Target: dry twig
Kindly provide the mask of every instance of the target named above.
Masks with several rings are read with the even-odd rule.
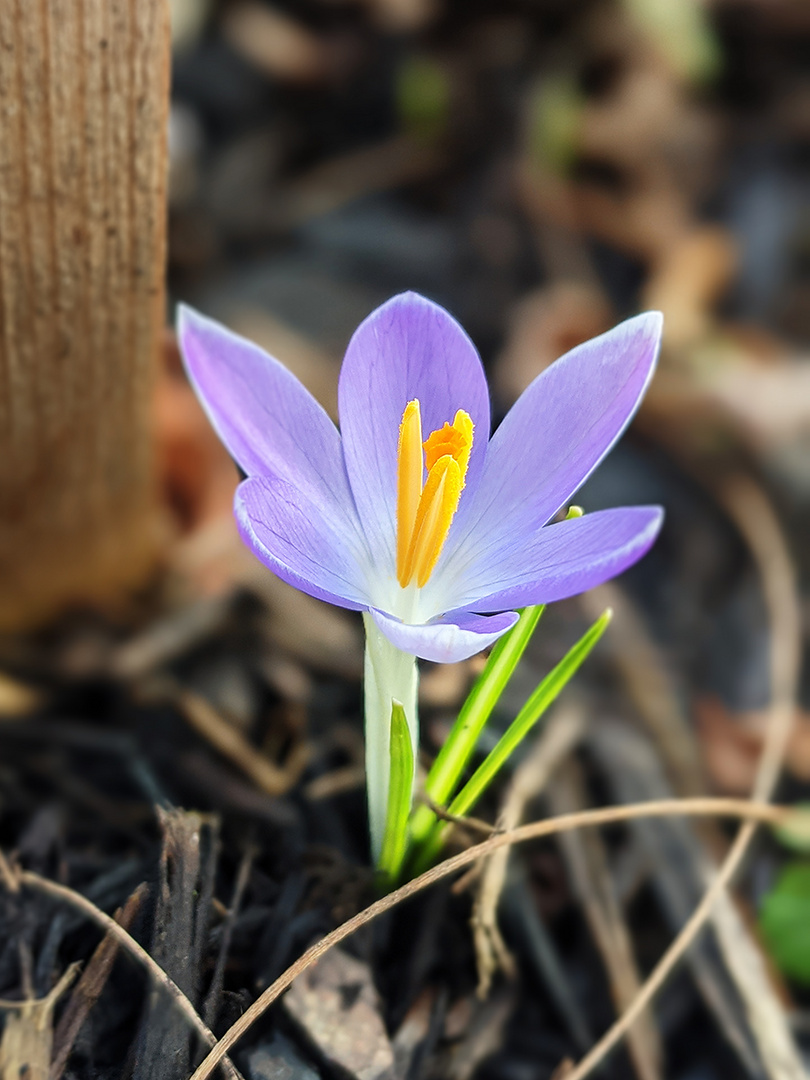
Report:
[[[545,820],[520,827],[508,833],[499,833],[448,859],[374,903],[344,923],[311,947],[263,992],[217,1043],[193,1074],[190,1080],[207,1080],[224,1056],[303,971],[307,969],[329,950],[381,915],[426,888],[503,847],[578,828],[624,822],[638,817],[695,816],[725,816],[783,825],[796,811],[742,800],[715,798],[697,799],[671,800],[597,809]]]

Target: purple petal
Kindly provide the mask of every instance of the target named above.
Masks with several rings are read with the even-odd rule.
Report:
[[[519,617],[516,612],[505,612],[497,615],[482,616],[463,611],[426,624],[413,624],[403,623],[376,609],[372,609],[372,615],[379,628],[396,647],[403,651],[432,662],[451,663],[464,660],[490,646],[513,626]]]
[[[348,346],[339,381],[339,412],[345,460],[351,487],[363,527],[379,567],[395,565],[397,448],[400,423],[406,404],[415,397],[420,401],[424,436],[453,419],[458,408],[468,411],[474,423],[474,440],[467,476],[467,492],[473,493],[481,473],[490,424],[488,389],[480,358],[466,333],[443,308],[411,292],[393,298],[373,312],[357,329]]]
[[[308,493],[315,502],[327,497],[333,505],[341,504],[356,519],[343,462],[339,432],[322,407],[287,368],[256,345],[189,308],[179,308],[178,335],[189,377],[214,427],[233,457],[248,475],[273,475]]]
[[[285,581],[304,592],[333,604],[356,610],[367,609],[369,605],[364,577],[364,567],[368,565],[368,559],[342,521],[331,513],[328,505],[277,477],[255,476],[247,479],[238,487],[235,498],[235,515],[242,538],[258,559]]]
[[[463,597],[462,604],[484,612],[551,602],[579,594],[621,573],[644,555],[655,540],[663,520],[662,508],[642,506],[604,510],[544,527],[533,535],[520,537],[507,549],[493,548],[454,585],[453,593]]]
[[[474,561],[485,549],[499,549],[509,545],[516,533],[524,535],[544,525],[573,495],[615,443],[631,419],[652,376],[660,342],[662,315],[650,312],[625,321],[612,330],[571,350],[537,377],[516,402],[492,438],[474,505],[444,556],[445,563]]]

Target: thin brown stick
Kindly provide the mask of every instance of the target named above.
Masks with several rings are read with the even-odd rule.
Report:
[[[417,794],[418,801],[423,803],[435,814],[437,818],[453,826],[459,830],[469,832],[476,832],[485,836],[492,836],[499,828],[490,823],[472,816],[463,816],[454,814],[435,802],[424,791]],[[449,838],[453,830],[451,830],[445,838]]]
[[[257,854],[257,849],[253,844],[249,844],[243,853],[238,870],[231,903],[225,915],[221,929],[220,946],[213,974],[202,1009],[203,1021],[210,1025],[215,1023],[219,1010],[226,963],[230,948],[235,923],[242,904]]]
[[[207,1080],[222,1058],[293,981],[328,951],[376,918],[419,892],[485,856],[503,847],[579,828],[613,824],[641,817],[696,816],[715,816],[747,819],[772,824],[783,824],[797,813],[793,810],[737,799],[713,798],[665,800],[590,810],[536,822],[505,833],[500,833],[446,860],[377,901],[344,923],[312,946],[263,992],[217,1043],[191,1076],[190,1080]]]
[[[614,1004],[619,1015],[631,1004],[643,985],[630,933],[610,870],[608,853],[601,835],[593,830],[567,834],[559,839],[571,887],[589,927],[592,938],[601,956]],[[638,1080],[663,1080],[663,1052],[660,1035],[651,1010],[645,1010],[627,1033],[627,1050]],[[586,786],[581,764],[569,759],[556,771],[547,795],[547,805],[554,813],[570,812],[587,805]]]
[[[293,762],[285,768],[277,766],[267,758],[243,736],[237,727],[222,715],[202,696],[184,688],[177,688],[174,699],[181,712],[190,725],[218,751],[245,774],[261,790],[274,798],[286,793],[297,781],[308,763],[308,753],[298,753]]]
[[[512,830],[520,824],[528,804],[543,791],[555,770],[567,757],[582,738],[585,730],[585,720],[580,708],[569,708],[564,710],[558,709],[535,742],[526,758],[515,771],[509,785],[499,814],[498,823],[503,831]],[[493,974],[499,967],[511,978],[516,972],[516,965],[500,933],[497,912],[507,876],[509,849],[502,849],[480,864],[481,880],[476,893],[471,920],[475,945],[478,974],[477,996],[482,1000],[488,995]]]
[[[202,1040],[210,1047],[217,1047],[217,1039],[199,1016],[191,1002],[177,985],[134,938],[112,918],[81,894],[30,871],[19,871],[16,876],[19,884],[63,901],[80,911],[104,930],[110,938],[116,941],[144,966],[152,977],[170,996]],[[229,1059],[223,1059],[222,1066],[229,1080],[242,1080],[241,1075]],[[224,1057],[220,1054],[217,1063]]]
[[[109,935],[105,936],[94,951],[78,982],[66,1004],[53,1035],[53,1046],[49,1080],[61,1080],[74,1044],[91,1011],[101,995],[110,975],[120,947]],[[143,882],[129,898],[123,908],[119,908],[114,915],[115,921],[128,931],[148,893],[148,886]]]
[[[769,726],[754,786],[753,797],[762,806],[769,797],[778,777],[794,715],[800,667],[801,624],[792,563],[778,521],[768,500],[760,488],[746,477],[736,477],[728,483],[721,498],[750,548],[761,574],[771,628],[771,701]],[[751,818],[743,825],[725,859],[698,906],[649,977],[630,1006],[580,1062],[566,1074],[566,1080],[583,1080],[604,1058],[627,1033],[700,932],[742,862],[756,829],[756,819]],[[803,1076],[800,1064],[792,1062],[790,1048],[783,1045],[781,1049],[788,1069],[779,1076]]]
[[[766,801],[776,785],[796,711],[802,647],[801,614],[793,567],[782,528],[761,486],[738,477],[724,491],[726,506],[751,548],[761,576],[770,623],[770,657],[771,699],[769,726],[753,792],[754,799]],[[722,955],[743,1002],[767,1074],[774,1080],[806,1080],[806,1070],[761,945],[745,925],[742,917],[729,896],[725,894],[713,911],[712,920]]]
[[[770,625],[771,719],[751,797],[763,802],[769,799],[778,778],[795,714],[801,663],[802,623],[793,565],[780,524],[771,505],[762,489],[747,477],[737,477],[726,486],[723,501],[750,548],[761,576]]]
[[[12,893],[19,892],[19,881],[3,851],[0,849],[0,879],[7,890]]]

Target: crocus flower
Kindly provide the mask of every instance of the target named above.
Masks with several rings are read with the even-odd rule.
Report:
[[[285,366],[248,341],[185,307],[180,313],[179,334],[188,373],[217,432],[247,476],[236,492],[235,513],[244,543],[277,575],[308,594],[337,605],[364,612],[369,641],[366,669],[367,710],[383,716],[371,737],[381,762],[392,698],[404,703],[415,735],[415,657],[442,662],[459,661],[489,646],[516,622],[516,608],[568,598],[617,575],[646,553],[659,530],[663,512],[654,506],[610,509],[550,524],[616,441],[631,418],[650,380],[659,347],[661,315],[643,314],[570,351],[535,378],[491,437],[489,395],[481,360],[464,330],[442,307],[409,292],[387,301],[358,327],[349,344],[339,378],[339,428]],[[384,801],[385,777],[376,801]]]

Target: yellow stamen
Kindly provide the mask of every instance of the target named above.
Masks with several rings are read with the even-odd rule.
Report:
[[[419,400],[409,401],[404,411],[400,427],[398,449],[397,534],[397,575],[401,583],[414,529],[419,502],[422,491],[423,468],[421,415]]]
[[[451,455],[445,455],[438,460],[430,471],[420,501],[410,549],[408,553],[405,575],[409,582],[415,575],[419,588],[426,583],[439,557],[457,508],[463,484],[463,479],[459,465]]]
[[[400,429],[398,457],[397,552],[397,577],[400,585],[405,588],[415,578],[419,588],[427,582],[440,555],[457,509],[464,483],[472,445],[473,422],[463,409],[456,413],[452,425],[447,423],[429,436],[423,445],[428,476],[423,490],[422,485],[422,455],[419,402],[415,400],[406,405]]]

